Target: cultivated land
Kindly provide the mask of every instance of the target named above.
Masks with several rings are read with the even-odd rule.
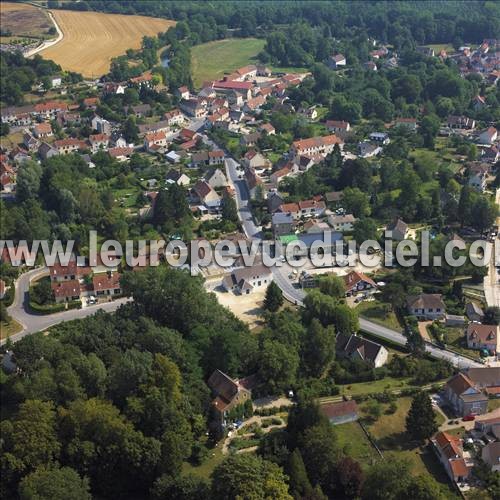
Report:
[[[54,26],[46,11],[28,4],[24,4],[7,2],[0,2],[0,23],[3,32],[10,32],[13,37],[33,37],[37,38],[49,36],[47,31]]]
[[[61,65],[63,69],[81,73],[87,77],[97,77],[109,71],[111,59],[125,53],[128,48],[139,49],[143,36],[153,36],[165,31],[176,22],[168,20],[142,16],[133,16],[92,12],[83,12],[55,10],[51,13],[65,36],[59,43],[45,50],[40,54],[45,58],[50,59]]]

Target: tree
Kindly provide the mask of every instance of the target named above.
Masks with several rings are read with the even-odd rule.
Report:
[[[239,499],[244,500],[261,499],[292,500],[291,496],[288,492],[288,488],[285,475],[280,467],[273,463],[251,454],[231,455],[215,468],[212,474],[212,499],[217,500]]]
[[[367,217],[362,217],[355,222],[353,226],[353,236],[359,246],[361,244],[365,241],[372,240],[377,241],[377,225],[375,221],[371,218]]]
[[[438,428],[435,420],[435,416],[429,396],[424,392],[420,392],[414,397],[406,419],[406,432],[414,439],[422,442],[431,437],[436,432]]]
[[[319,288],[322,293],[338,299],[345,297],[345,284],[343,279],[336,275],[332,274],[324,277],[320,278],[319,283]]]
[[[209,483],[204,479],[191,475],[186,475],[174,477],[165,474],[161,476],[156,480],[152,490],[152,497],[156,500],[163,500],[167,498],[171,500],[204,500],[209,498]]]
[[[136,123],[134,116],[129,116],[126,120],[123,126],[123,133],[124,137],[128,143],[134,143],[138,141],[139,128]]]
[[[226,196],[223,201],[222,210],[222,218],[231,222],[236,223],[238,222],[238,215],[236,203],[234,198],[230,196]]]
[[[7,307],[3,301],[1,301],[0,304],[0,321],[2,322],[9,323],[11,319],[10,315],[8,314]]]
[[[295,498],[301,498],[308,497],[312,490],[312,486],[309,480],[305,466],[299,449],[297,447],[289,456],[287,468],[287,473],[290,478],[290,489]]]
[[[327,327],[323,327],[317,319],[313,319],[308,329],[305,345],[305,360],[307,365],[308,371],[312,376],[317,377],[321,376],[330,365],[334,359],[335,353],[335,329],[331,326]]]
[[[40,184],[42,176],[42,167],[37,163],[33,161],[27,161],[22,163],[18,171],[17,176],[16,199],[20,202],[31,199],[36,199],[40,188]]]
[[[266,291],[264,303],[264,308],[272,312],[276,312],[282,306],[284,301],[283,294],[281,290],[277,284],[273,280],[269,285]]]
[[[82,479],[75,470],[69,467],[48,469],[40,468],[24,477],[19,486],[19,495],[22,500],[89,500],[92,498],[89,492],[89,483],[87,478]]]
[[[483,320],[484,324],[495,325],[496,325],[500,324],[500,308],[498,307],[492,306],[487,308],[486,308],[484,312],[484,318]]]
[[[440,126],[440,122],[439,118],[435,115],[427,115],[421,120],[419,131],[422,136],[424,140],[424,146],[430,149],[434,149],[434,140],[436,136],[439,131]]]
[[[343,490],[343,492],[346,498],[359,498],[363,486],[364,478],[364,474],[359,462],[358,462],[350,457],[346,456],[339,461],[337,465],[337,472],[340,484]]]
[[[289,346],[277,341],[269,340],[265,340],[262,344],[260,352],[260,361],[259,372],[261,379],[265,381],[267,388],[270,393],[279,393],[288,390],[295,384],[297,371],[299,364],[299,357],[297,352]]]

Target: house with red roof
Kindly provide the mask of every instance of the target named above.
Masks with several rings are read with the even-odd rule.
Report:
[[[497,325],[487,325],[475,322],[471,322],[467,327],[466,332],[466,338],[468,349],[487,350],[493,355],[500,351],[500,327]]]
[[[453,483],[457,484],[467,482],[471,474],[473,465],[472,461],[464,457],[463,442],[460,438],[452,435],[446,432],[438,432],[431,440],[434,451],[445,469],[447,474]]]
[[[38,123],[34,126],[33,131],[35,137],[39,139],[43,139],[44,138],[53,136],[53,133],[51,125],[49,122],[41,122],[43,123]]]
[[[310,156],[319,154],[325,156],[333,151],[335,145],[337,144],[342,148],[343,144],[343,140],[333,134],[333,135],[313,137],[306,139],[294,141],[291,148],[291,153],[297,157],[302,155],[306,155]]]
[[[164,149],[168,146],[168,141],[165,132],[150,132],[145,135],[144,140],[144,147],[146,151],[152,153],[160,151]]]
[[[488,397],[484,390],[465,373],[459,372],[448,381],[444,388],[444,392],[445,398],[457,415],[462,416],[483,414],[487,412],[488,404]]]
[[[327,417],[331,424],[338,425],[358,420],[359,417],[357,404],[353,399],[348,401],[344,401],[320,404],[319,409],[320,413]]]
[[[348,296],[364,290],[376,288],[377,286],[375,282],[370,278],[360,272],[352,271],[343,277],[346,293]]]

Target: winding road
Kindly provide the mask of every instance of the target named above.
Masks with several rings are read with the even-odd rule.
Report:
[[[60,42],[64,38],[64,34],[57,23],[54,16],[53,16],[52,12],[48,11],[47,12],[57,32],[57,38],[49,40],[43,42],[38,46],[34,48],[29,50],[24,54],[27,58],[32,56]]]
[[[29,308],[29,301],[28,294],[30,282],[48,274],[48,268],[37,268],[22,274],[15,283],[15,297],[13,303],[8,309],[9,315],[22,325],[23,329],[19,332],[8,337],[13,343],[30,334],[43,330],[65,321],[69,321],[86,317],[91,315],[100,310],[107,312],[113,312],[121,305],[131,299],[123,298],[114,301],[85,307],[81,309],[74,309],[48,315],[42,315],[31,312]],[[8,339],[2,339],[0,345],[3,345]]]
[[[250,198],[246,182],[239,178],[240,174],[238,170],[239,164],[226,152],[227,157],[225,164],[227,176],[234,188],[239,216],[245,235],[250,239],[262,239],[262,231],[255,223],[249,204]],[[273,278],[282,291],[286,299],[299,306],[303,305],[305,294],[302,289],[295,288],[283,268],[272,266]],[[402,333],[388,328],[360,317],[360,330],[402,346],[406,345],[407,339]],[[438,348],[433,345],[426,344],[426,352],[434,358],[447,361],[460,369],[470,367],[481,367],[482,365],[466,357],[458,355],[453,352]],[[205,137],[205,142],[215,147],[216,145],[209,139]]]

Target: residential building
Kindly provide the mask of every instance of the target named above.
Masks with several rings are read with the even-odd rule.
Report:
[[[162,120],[154,123],[148,124],[141,124],[138,126],[139,130],[139,135],[142,136],[149,133],[162,133],[166,134],[170,133],[170,126],[166,120]]]
[[[167,122],[169,126],[176,125],[180,125],[185,121],[185,117],[179,109],[174,109],[164,114],[163,119]]]
[[[48,122],[41,122],[43,123],[38,123],[34,126],[33,131],[35,137],[39,139],[43,139],[44,138],[53,136],[52,125]]]
[[[92,118],[91,122],[91,126],[93,130],[95,130],[99,133],[110,135],[111,135],[112,131],[112,127],[111,123],[107,120],[96,115]]]
[[[488,444],[481,449],[481,457],[484,463],[489,466],[490,470],[493,472],[500,473],[500,441],[495,441]]]
[[[330,231],[330,226],[325,222],[321,222],[315,219],[311,219],[304,223],[303,227],[303,231],[308,234],[323,234],[327,231]]]
[[[341,332],[336,335],[336,347],[337,355],[341,357],[346,357],[355,360],[361,360],[376,368],[383,366],[387,362],[388,356],[388,351],[383,346],[372,341],[356,335],[355,334],[347,335]]]
[[[116,147],[108,149],[108,154],[113,158],[121,162],[128,160],[130,157],[134,152],[134,148],[132,147]]]
[[[170,170],[166,177],[166,182],[170,184],[174,183],[180,186],[188,186],[190,183],[190,178],[185,174],[179,171],[175,170]]]
[[[380,154],[383,150],[381,146],[374,144],[367,141],[363,141],[358,144],[358,156],[362,158],[368,158],[376,156]]]
[[[483,192],[485,191],[487,183],[488,173],[489,170],[487,165],[474,163],[469,168],[468,185],[478,191]]]
[[[239,381],[230,377],[219,370],[215,370],[207,381],[207,385],[211,390],[214,397],[212,404],[216,417],[216,423],[219,431],[223,431],[227,423],[226,421],[229,411],[235,407],[244,404],[246,401],[251,400],[251,388],[245,383],[245,379]]]
[[[283,203],[283,198],[276,192],[272,192],[268,195],[267,200],[268,212],[272,214],[277,211]]]
[[[213,188],[220,188],[225,187],[228,183],[227,179],[224,173],[218,168],[212,168],[207,171],[203,177],[203,180],[209,184]]]
[[[254,132],[249,134],[243,135],[240,138],[240,145],[247,147],[254,147],[261,136],[261,132]]]
[[[33,152],[37,151],[40,145],[40,141],[35,138],[31,133],[27,132],[26,131],[23,135],[23,144],[29,152]]]
[[[373,280],[362,273],[356,271],[352,271],[343,276],[344,283],[347,296],[354,295],[361,291],[378,288],[376,284]]]
[[[438,432],[431,440],[435,453],[444,467],[448,476],[455,484],[467,482],[471,474],[473,464],[464,458],[463,447],[463,443],[461,439],[446,432]]]
[[[80,149],[84,149],[87,147],[86,143],[78,139],[74,138],[67,138],[65,139],[57,140],[53,143],[53,147],[57,150],[59,154],[70,154],[79,150]]]
[[[478,387],[484,390],[490,396],[498,396],[500,393],[500,366],[495,366],[491,367],[468,368],[466,373],[470,380]]]
[[[193,188],[193,193],[198,200],[204,204],[207,208],[212,209],[216,209],[220,207],[221,203],[221,198],[213,188],[206,182],[200,179]]]
[[[188,115],[196,118],[200,118],[206,116],[208,112],[207,109],[207,104],[205,100],[201,99],[182,99],[179,104],[181,110]]]
[[[447,126],[452,129],[460,129],[473,130],[476,126],[476,121],[471,118],[464,116],[460,116],[450,115],[447,119]]]
[[[442,294],[430,294],[422,293],[418,295],[408,297],[407,304],[409,314],[415,315],[419,318],[430,320],[434,320],[443,319],[446,313],[446,307],[442,299]]]
[[[324,196],[327,203],[329,207],[337,208],[341,206],[341,202],[343,198],[343,192],[341,191],[334,191],[332,192],[326,192]]]
[[[383,132],[374,132],[369,135],[369,139],[374,142],[379,144],[386,145],[390,143],[390,139],[387,133]]]
[[[489,128],[481,132],[478,137],[478,142],[481,144],[489,145],[493,145],[499,137],[497,129],[494,127],[489,127]]]
[[[353,231],[353,226],[357,219],[351,214],[346,214],[344,215],[329,215],[327,220],[331,227],[336,231],[342,231],[340,232],[348,231]]]
[[[294,219],[291,213],[276,212],[272,216],[272,224],[273,234],[275,239],[281,236],[286,235],[293,233],[294,225]]]
[[[472,322],[467,326],[466,333],[467,348],[481,350],[487,350],[492,355],[496,355],[497,352],[500,351],[499,344],[500,337],[499,332],[500,327],[497,325],[486,325],[474,322]]]
[[[408,230],[408,226],[401,218],[396,218],[392,223],[387,226],[386,231],[390,232],[390,235],[393,240],[400,241],[404,240],[406,236]]]
[[[335,132],[333,133],[342,132],[349,132],[351,128],[350,123],[345,121],[329,120],[326,121],[326,126],[330,132]]]
[[[338,55],[333,55],[328,58],[326,62],[327,66],[331,69],[338,69],[346,66],[346,58],[341,54],[336,54]]]
[[[298,204],[293,202],[291,203],[286,203],[282,204],[279,208],[279,211],[283,213],[287,213],[291,214],[294,220],[300,219],[301,211]]]
[[[252,199],[260,198],[264,199],[266,195],[266,189],[264,184],[260,176],[256,172],[254,168],[250,167],[245,169],[245,174],[244,174],[247,185],[250,195]]]
[[[486,106],[485,98],[479,95],[476,95],[472,100],[472,104],[474,108],[475,111],[479,111],[481,109]]]
[[[395,120],[395,125],[396,127],[400,127],[410,131],[415,132],[417,129],[417,120],[414,118],[399,118]]]
[[[107,149],[107,148],[109,144],[109,136],[106,134],[94,134],[89,136],[89,141],[91,148],[92,152],[95,153],[101,149]]]
[[[146,151],[151,152],[156,152],[166,148],[168,145],[168,141],[165,132],[150,132],[145,135],[144,140],[144,147]]]
[[[48,159],[59,154],[59,151],[55,148],[48,144],[49,143],[42,142],[39,148],[38,149],[38,153],[40,157],[44,160]]]
[[[272,124],[268,123],[264,123],[259,127],[259,131],[263,132],[264,134],[271,135],[275,135],[276,132],[275,129]]]
[[[223,165],[225,156],[223,150],[217,150],[213,151],[203,151],[196,153],[192,154],[190,165],[194,167],[205,166]]]
[[[273,276],[271,270],[261,264],[258,264],[251,267],[243,267],[234,269],[231,273],[226,275],[222,281],[222,285],[225,290],[244,295],[249,294],[254,291],[266,289],[273,279]]]
[[[121,277],[119,273],[108,272],[104,273],[100,273],[92,275],[92,280],[93,292],[98,298],[103,297],[116,296],[121,294],[120,277]]]
[[[129,79],[128,81],[130,86],[134,86],[148,88],[152,88],[153,86],[153,80],[152,75],[150,72],[146,72],[141,75]]]
[[[350,422],[356,421],[359,417],[357,404],[353,399],[348,401],[344,401],[320,404],[319,409],[320,413],[327,417],[331,424],[335,425],[339,425]]]
[[[322,216],[326,208],[324,201],[319,201],[315,199],[307,200],[299,201],[298,203],[300,214],[300,216],[309,217],[317,217]]]
[[[448,381],[444,389],[444,395],[447,402],[452,407],[456,414],[460,416],[472,415],[479,415],[487,412],[488,404],[488,395],[464,373],[460,372]]]
[[[480,322],[482,321],[484,317],[484,313],[480,306],[477,303],[470,301],[466,303],[465,309],[467,318],[471,321],[476,322]]]
[[[190,92],[187,86],[181,86],[174,91],[174,93],[179,99],[183,99],[186,100],[190,99]]]
[[[249,100],[252,96],[252,88],[254,87],[253,83],[244,81],[234,81],[227,79],[222,79],[224,80],[212,82],[212,86],[217,93],[230,94],[234,91],[243,95],[244,100]]]
[[[271,164],[268,159],[263,156],[260,152],[253,150],[249,150],[244,156],[243,162],[247,168],[267,168],[271,166]]]
[[[341,147],[343,146],[343,142],[340,138],[333,134],[333,135],[315,137],[307,139],[295,141],[293,142],[291,150],[292,154],[297,157],[301,155],[314,155],[318,154],[326,156],[328,154],[333,151],[335,144],[337,144]]]
[[[293,169],[294,164],[290,162],[283,167],[275,171],[270,175],[270,179],[273,184],[277,187],[282,180],[289,176],[293,174],[296,170]]]

